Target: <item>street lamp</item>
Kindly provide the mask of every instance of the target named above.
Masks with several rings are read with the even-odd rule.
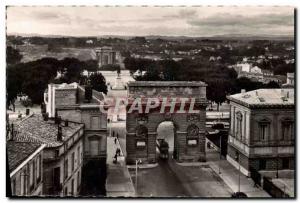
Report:
[[[137,191],[138,177],[138,164],[141,164],[142,163],[141,159],[137,159],[136,162],[136,174],[135,183],[136,191]]]

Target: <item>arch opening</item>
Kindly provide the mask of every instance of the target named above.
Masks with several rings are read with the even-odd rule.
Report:
[[[173,122],[171,121],[162,121],[158,126],[156,132],[157,132],[157,136],[156,140],[157,144],[157,153],[159,158],[164,159],[172,158],[174,153],[175,147],[175,127]]]

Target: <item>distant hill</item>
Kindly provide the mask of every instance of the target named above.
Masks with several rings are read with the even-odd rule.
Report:
[[[271,40],[288,41],[292,41],[294,40],[294,36],[288,35],[255,35],[233,34],[226,34],[224,35],[202,36],[197,37],[187,36],[171,36],[155,35],[151,35],[141,36],[139,37],[144,37],[147,39],[155,39],[176,40],[196,39],[200,40],[204,39],[219,40],[245,40],[249,41],[256,40]],[[33,34],[11,33],[7,35],[9,36],[13,36],[13,35],[17,36],[28,37],[35,37],[56,38],[68,38],[66,37],[85,38],[93,37],[101,38],[118,38],[127,40],[135,37],[137,36],[116,35],[112,35],[90,36],[77,36],[55,35],[49,35]]]

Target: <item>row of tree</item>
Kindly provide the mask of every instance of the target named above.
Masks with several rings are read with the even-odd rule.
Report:
[[[13,103],[15,99],[19,93],[23,93],[29,96],[33,103],[37,104],[41,104],[43,101],[43,95],[46,88],[49,83],[68,83],[77,82],[84,85],[89,81],[92,85],[93,89],[102,92],[107,93],[107,88],[105,79],[101,73],[95,72],[88,76],[85,76],[82,74],[84,70],[96,70],[98,64],[94,61],[81,61],[75,58],[65,58],[61,60],[58,60],[54,58],[43,58],[38,60],[25,63],[21,63],[20,61],[22,57],[16,57],[18,55],[16,50],[11,51],[7,54],[7,61],[11,63],[7,63],[7,104]],[[60,77],[57,77],[59,72]]]
[[[268,84],[264,84],[260,82],[254,82],[247,78],[237,78],[237,72],[233,69],[229,69],[225,66],[219,63],[211,63],[199,60],[184,59],[178,62],[171,60],[154,61],[152,60],[144,59],[127,58],[125,61],[125,68],[130,70],[131,72],[135,72],[138,70],[147,72],[143,75],[136,76],[135,80],[156,81],[164,80],[167,81],[203,81],[208,84],[207,89],[207,98],[210,100],[220,104],[225,101],[228,94],[232,94],[237,93],[244,89],[248,91],[260,88],[277,88],[280,86],[275,82],[271,82]]]

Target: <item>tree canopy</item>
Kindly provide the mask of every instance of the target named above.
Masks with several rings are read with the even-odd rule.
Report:
[[[65,58],[61,60],[58,60],[54,58],[43,58],[38,60],[25,63],[18,63],[14,65],[9,65],[7,68],[7,104],[12,103],[16,97],[20,92],[27,94],[34,104],[41,104],[43,101],[43,95],[46,88],[49,83],[68,83],[77,82],[84,85],[87,80],[82,74],[83,70],[93,65],[92,62],[87,62],[81,61],[75,58]],[[102,92],[107,93],[107,88],[105,82],[105,78],[100,74],[91,75],[91,80],[95,89]],[[57,78],[57,72],[61,73],[61,77]]]

